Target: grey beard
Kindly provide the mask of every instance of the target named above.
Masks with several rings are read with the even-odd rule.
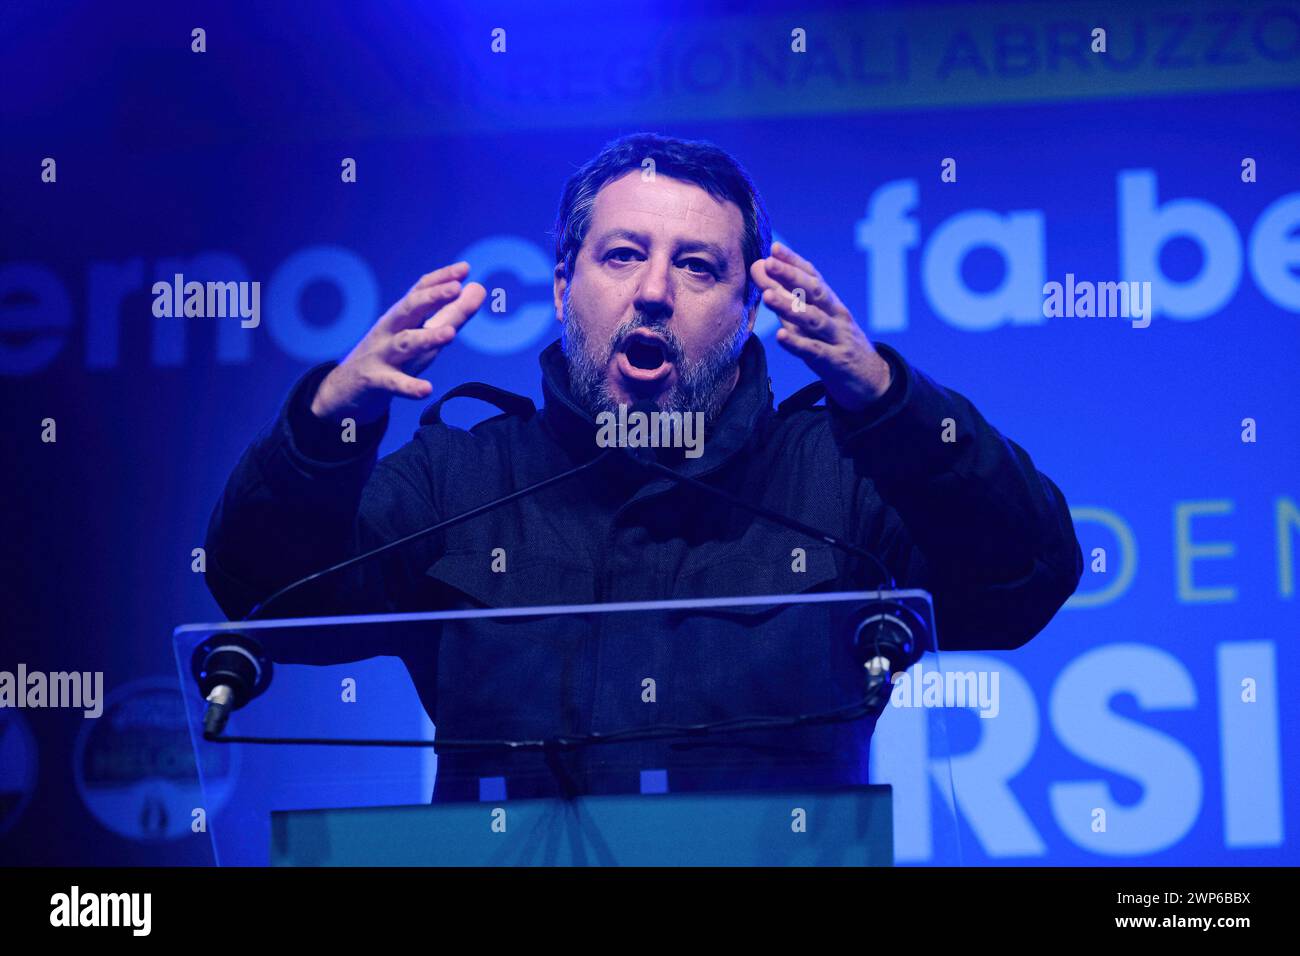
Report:
[[[616,411],[621,400],[612,393],[606,377],[609,364],[617,348],[628,334],[638,328],[652,329],[668,343],[671,359],[677,367],[677,381],[672,388],[661,396],[657,404],[660,411],[675,412],[703,412],[706,424],[712,424],[721,412],[731,391],[731,378],[738,367],[740,354],[749,333],[743,318],[734,337],[717,344],[711,351],[693,361],[686,360],[681,342],[669,326],[652,322],[639,313],[615,330],[608,344],[598,348],[585,333],[580,319],[575,314],[566,290],[564,298],[564,318],[561,345],[568,367],[570,391],[576,402],[593,416],[605,411]]]

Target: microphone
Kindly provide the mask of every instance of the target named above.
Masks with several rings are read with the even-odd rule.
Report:
[[[266,690],[272,677],[272,664],[257,639],[238,632],[224,632],[212,636],[195,648],[191,658],[192,672],[207,703],[203,721],[204,735],[207,739],[220,735],[225,727],[231,712],[240,708]]]
[[[612,447],[584,463],[396,540],[385,544],[289,583],[253,607],[241,620],[250,621],[262,616],[273,603],[314,581],[336,573],[530,495],[582,473],[612,457],[626,457],[638,466],[691,486],[749,512],[831,545],[853,556],[871,561],[878,569],[891,588],[895,586],[893,575],[876,555],[825,531],[814,528],[789,517],[743,500],[734,495],[694,478],[679,473],[659,462],[649,447]],[[657,404],[643,398],[635,404],[632,411],[657,412]]]
[[[894,577],[877,555],[826,531],[815,528],[786,515],[747,501],[729,492],[703,481],[681,473],[665,465],[656,458],[652,449],[647,447],[630,446],[618,449],[623,452],[622,457],[639,467],[700,491],[750,513],[803,534],[813,539],[822,541],[849,555],[872,562],[882,575],[882,584],[886,581],[891,589],[896,586]],[[641,400],[634,404],[629,414],[639,411],[648,414],[659,410],[650,400]]]
[[[868,560],[878,568],[890,588],[896,587],[893,575],[875,553],[781,513],[744,500],[724,490],[671,469],[658,461],[650,447],[612,447],[579,465],[289,583],[253,607],[242,620],[252,622],[283,597],[311,583],[555,485],[592,468],[613,457],[626,458],[636,466],[698,490],[748,512],[828,544],[852,556]],[[272,663],[256,640],[241,633],[229,632],[214,636],[195,649],[191,667],[208,705],[204,718],[204,738],[220,738],[230,714],[264,692],[272,679]],[[869,687],[876,688],[920,657],[920,643],[914,635],[924,635],[927,629],[917,614],[898,602],[877,599],[858,609],[855,619],[860,620],[852,638],[855,651],[872,679]],[[633,411],[657,412],[656,404],[644,399],[633,406]],[[831,715],[805,715],[794,719],[798,722]]]
[[[312,582],[379,556],[389,551],[441,531],[562,482],[599,464],[614,454],[618,449],[611,448],[577,466],[471,509],[418,531],[350,558],[292,582],[273,593],[248,612],[242,620],[250,621],[261,615],[275,602],[292,592]]]
[[[850,640],[852,655],[866,672],[869,692],[892,682],[895,675],[900,674],[919,660],[928,647],[929,630],[921,616],[913,609],[897,601],[874,600],[856,610],[854,630]]]
[[[902,673],[923,655],[929,630],[919,614],[900,601],[878,598],[856,609],[851,617],[853,632],[849,640],[854,658],[863,666],[867,680],[867,698],[878,702],[880,693],[892,682],[893,675]],[[638,467],[695,489],[738,508],[826,543],[850,555],[871,561],[882,574],[882,587],[886,582],[891,590],[896,588],[896,579],[876,554],[825,531],[805,524],[789,516],[752,503],[704,481],[682,474],[660,462],[649,447],[631,446],[623,449],[625,457]],[[634,405],[632,411],[652,412],[658,410],[654,403],[643,399]]]
[[[219,738],[231,714],[266,690],[272,675],[271,661],[265,654],[259,642],[241,633],[229,632],[213,637],[196,648],[192,658],[192,670],[207,704],[203,723],[205,740]],[[242,619],[246,622],[256,619],[277,601],[312,582],[336,573],[550,487],[593,467],[611,456],[616,450],[610,449],[577,466],[398,539],[360,554],[287,584],[253,607]]]

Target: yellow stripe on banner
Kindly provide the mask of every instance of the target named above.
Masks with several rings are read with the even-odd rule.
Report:
[[[1282,88],[1300,86],[1300,4],[1243,2],[1212,5],[1160,0],[1152,3],[1063,6],[1056,3],[961,6],[656,21],[594,24],[590,32],[540,21],[507,23],[505,52],[492,53],[486,40],[470,49],[466,41],[439,65],[454,94],[432,117],[426,113],[411,124],[424,131],[566,127],[754,117],[804,116]],[[1094,51],[1097,29],[1105,30],[1105,52]]]

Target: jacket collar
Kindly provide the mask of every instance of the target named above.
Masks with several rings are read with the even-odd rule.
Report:
[[[699,458],[684,459],[679,467],[686,475],[697,476],[716,470],[739,452],[757,434],[763,421],[773,413],[773,395],[767,367],[765,351],[759,339],[751,334],[742,348],[738,381],[717,419],[706,427],[702,454]],[[543,379],[544,406],[541,414],[544,427],[578,460],[589,458],[600,450],[596,443],[597,426],[592,416],[579,406],[570,392],[567,365],[560,342],[558,339],[543,350],[539,358]]]

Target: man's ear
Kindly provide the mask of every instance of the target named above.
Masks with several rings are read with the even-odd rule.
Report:
[[[756,321],[757,310],[761,301],[761,299],[748,309],[748,332],[752,333],[754,329]]]
[[[565,265],[562,261],[556,264],[553,275],[553,290],[555,314],[557,321],[563,322],[564,313],[563,304],[563,298],[567,285],[567,281],[565,277]]]

